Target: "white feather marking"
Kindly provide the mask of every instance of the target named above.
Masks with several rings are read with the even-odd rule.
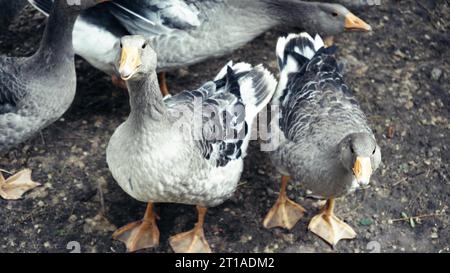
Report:
[[[111,2],[126,12],[146,22],[152,25],[153,26],[157,25],[152,21],[146,18],[131,10],[125,7],[120,4],[113,2]]]
[[[280,73],[280,79],[273,98],[272,103],[274,105],[278,105],[279,99],[282,95],[283,91],[286,87],[288,82],[288,77],[290,73],[294,73],[298,71],[299,67],[297,62],[293,57],[289,56],[288,56],[286,65]]]
[[[315,48],[316,52],[317,51],[321,48],[326,46],[325,45],[324,42],[319,34],[316,34],[314,42]]]
[[[305,38],[309,40],[314,46],[314,48],[307,47],[303,47],[300,51],[302,51],[298,53],[309,59],[311,59],[314,57],[316,50],[315,42],[313,38],[307,33],[305,32],[303,32],[299,35],[303,38]]]
[[[246,109],[249,107],[254,106],[257,102],[257,100],[255,96],[255,87],[253,86],[253,82],[252,78],[244,77],[245,78],[239,80],[240,90],[241,96],[245,105],[246,105]]]
[[[264,74],[260,82],[258,82],[258,86],[253,86],[254,82],[252,78],[244,78],[240,84],[240,89],[241,95],[246,106],[246,120],[253,120],[256,115],[268,104],[272,97],[275,91],[277,84],[277,82],[273,75],[266,69],[262,65],[258,65],[252,69]],[[256,97],[255,92],[261,89],[261,88],[265,88],[264,92],[265,96],[263,100],[258,102]]]
[[[47,12],[40,8],[36,2],[37,1],[31,0],[27,1],[35,8],[46,16],[48,17],[49,16],[48,12]]]
[[[252,68],[253,67],[249,64],[244,62],[241,62],[236,64],[232,67],[236,74],[237,73],[246,72],[251,70]]]
[[[73,44],[75,53],[82,57],[95,67],[105,72],[110,74],[114,72],[114,65],[110,63],[110,60],[114,60],[118,53],[115,49],[116,44],[119,40],[119,37],[117,37],[110,32],[95,25],[89,23],[79,18],[75,24],[73,32]]]
[[[288,36],[284,37],[280,37],[277,42],[276,51],[277,56],[281,59],[284,59],[284,54],[285,48],[288,42],[293,39],[300,37],[300,35],[298,34],[289,34]]]

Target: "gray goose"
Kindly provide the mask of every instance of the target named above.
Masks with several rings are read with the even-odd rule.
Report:
[[[342,5],[294,0],[254,0],[250,1],[234,0],[116,0],[85,12],[80,17],[75,26],[74,33],[74,51],[94,66],[111,75],[115,78],[114,59],[110,51],[124,34],[139,34],[149,39],[158,56],[157,72],[162,72],[199,63],[210,58],[223,56],[232,52],[268,30],[278,27],[287,28],[293,27],[302,28],[314,33],[320,33],[326,36],[335,35],[347,30],[354,30],[371,31],[370,26],[354,15]],[[44,13],[51,7],[52,0],[29,0]],[[164,79],[164,73],[159,73],[161,88],[164,95],[168,95],[168,89]]]
[[[229,198],[235,190],[243,169],[243,163],[250,137],[253,120],[258,113],[270,100],[275,90],[276,82],[272,75],[260,65],[255,67],[245,63],[227,64],[213,81],[207,82],[197,90],[185,91],[164,100],[158,86],[156,71],[157,65],[157,56],[147,41],[141,36],[126,36],[121,39],[121,52],[118,71],[127,84],[130,96],[131,113],[126,121],[118,127],[111,138],[107,148],[107,162],[112,175],[125,192],[140,201],[149,203],[143,220],[126,225],[115,232],[112,237],[125,243],[128,251],[134,251],[155,246],[159,243],[159,233],[153,211],[153,203],[177,203],[197,205],[198,213],[198,222],[193,230],[170,237],[170,244],[175,252],[212,252],[203,233],[204,216],[208,207],[217,206]]]
[[[333,212],[335,198],[342,196],[368,184],[372,173],[377,169],[381,161],[381,153],[372,131],[369,127],[365,116],[343,79],[336,61],[332,54],[336,47],[326,48],[319,35],[314,39],[306,33],[298,35],[291,34],[285,38],[280,38],[277,45],[277,53],[280,70],[280,81],[271,104],[280,108],[280,115],[273,127],[275,131],[272,137],[276,146],[270,157],[278,171],[283,175],[279,198],[262,223],[267,229],[278,226],[291,229],[302,216],[305,210],[286,196],[286,187],[290,177],[304,188],[311,191],[314,195],[328,200],[321,213],[314,217],[309,224],[309,229],[334,246],[341,239],[350,239],[357,236],[353,229],[335,216]]]
[[[76,80],[74,60],[74,52],[72,44],[72,29],[78,14],[83,10],[105,0],[81,0],[79,5],[67,5],[68,1],[58,0],[52,10],[38,51],[30,57],[0,57],[0,153],[4,152],[18,144],[23,142],[62,116],[72,103],[76,89]]]

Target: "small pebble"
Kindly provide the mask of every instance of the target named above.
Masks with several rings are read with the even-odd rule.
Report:
[[[442,70],[438,68],[433,68],[431,72],[431,78],[436,81],[439,80],[442,74]]]

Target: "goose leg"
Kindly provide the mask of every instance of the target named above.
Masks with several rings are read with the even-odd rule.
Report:
[[[356,237],[355,231],[348,225],[334,215],[334,209],[335,199],[329,199],[323,209],[321,213],[312,218],[309,224],[308,229],[323,239],[330,244],[334,246],[342,239],[352,239]]]
[[[149,202],[143,219],[129,224],[116,230],[113,235],[113,239],[120,241],[126,244],[127,250],[129,252],[133,252],[142,249],[154,247],[159,244],[159,238],[160,234],[158,228],[156,224],[156,216],[153,210],[153,203]]]
[[[163,97],[164,97],[170,94],[168,88],[166,80],[166,74],[165,72],[162,72],[158,73],[158,78],[161,94],[162,92]]]
[[[173,250],[177,253],[210,253],[212,252],[206,239],[204,235],[203,225],[205,216],[207,209],[203,207],[197,206],[198,214],[198,221],[193,229],[187,232],[181,233],[170,237],[169,242]]]
[[[280,193],[278,199],[275,204],[270,210],[267,214],[263,222],[263,226],[266,228],[280,227],[288,229],[292,229],[298,221],[298,220],[302,218],[306,210],[303,207],[289,199],[287,196],[286,191],[287,184],[289,180],[289,176],[282,176],[282,180]]]

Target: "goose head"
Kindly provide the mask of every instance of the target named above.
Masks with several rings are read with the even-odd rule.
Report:
[[[339,146],[340,160],[342,165],[348,172],[352,173],[359,187],[364,187],[369,184],[372,173],[378,168],[381,162],[381,153],[380,149],[372,135],[365,133],[355,133],[347,135],[340,143]]]
[[[270,0],[269,9],[273,10],[273,15],[277,17],[279,21],[292,27],[299,27],[304,29],[311,33],[318,33],[325,36],[335,35],[345,31],[363,31],[367,32],[372,30],[371,26],[355,15],[345,7],[339,4],[301,1],[297,0],[284,0],[276,1]]]
[[[120,55],[119,53],[116,69],[123,80],[127,81],[131,79],[136,79],[145,77],[156,70],[157,66],[157,57],[155,52],[149,44],[149,41],[142,36],[138,35],[123,36],[118,44]]]

